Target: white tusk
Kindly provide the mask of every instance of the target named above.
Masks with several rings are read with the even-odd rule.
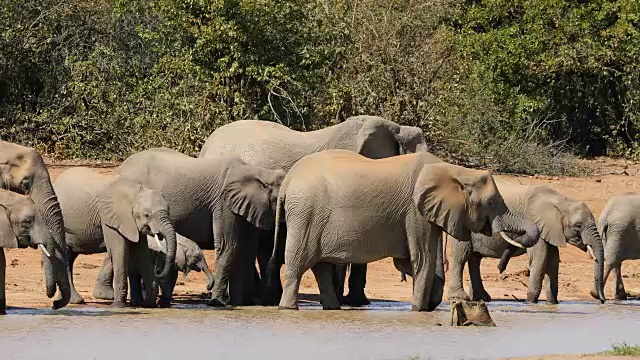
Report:
[[[591,246],[589,245],[586,246],[586,247],[589,254],[592,259],[597,262],[597,259],[595,255]]]
[[[509,237],[504,231],[500,231],[499,233],[504,240],[510,244],[519,248],[525,249],[523,248],[526,248],[522,245],[518,243]]]
[[[154,235],[154,236],[157,243],[160,249],[164,249],[164,247],[161,242],[157,234]],[[166,249],[165,250],[166,252]]]
[[[51,257],[50,253],[48,252],[43,244],[40,244],[38,245],[42,252],[49,258]]]

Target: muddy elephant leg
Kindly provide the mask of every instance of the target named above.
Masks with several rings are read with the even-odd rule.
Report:
[[[124,307],[126,303],[128,288],[129,260],[129,254],[130,250],[128,241],[120,235],[114,230],[107,226],[103,226],[103,232],[108,252],[109,252],[113,268],[114,298],[112,305],[112,307]]]
[[[157,280],[161,291],[160,297],[157,303],[159,307],[163,308],[167,308],[171,307],[172,297],[177,280],[178,276],[178,269],[174,266],[170,271],[168,276],[165,278]]]
[[[231,263],[229,268],[231,273],[229,279],[229,304],[235,306],[246,306],[255,305],[256,293],[256,287],[260,282],[259,275],[256,283],[256,278],[257,274],[255,265],[257,256],[258,246],[255,232],[247,228],[248,224],[245,219],[234,218],[235,237],[230,241],[237,241],[236,254],[231,256]]]
[[[351,306],[357,307],[370,304],[370,302],[366,296],[364,291],[366,283],[367,264],[356,264],[352,263],[350,266],[348,286],[349,292],[345,297],[344,295],[343,303]]]
[[[410,234],[408,239],[413,278],[412,311],[431,311],[435,310],[430,302],[433,285],[437,266],[438,252],[441,248],[438,243],[441,239],[442,229],[433,225],[427,234],[421,235],[426,237],[423,241],[419,241]]]
[[[285,273],[285,284],[283,288],[283,293],[281,297],[279,305],[279,309],[283,309],[298,310],[299,289],[302,276],[307,269],[299,271],[292,266],[287,266]]]
[[[238,256],[238,231],[234,217],[235,215],[225,209],[223,213],[215,216],[213,222],[216,254],[215,271],[215,282],[211,297],[207,304],[216,307],[223,307],[229,304],[231,291],[230,287],[231,275],[235,272],[233,268],[234,262]],[[241,300],[237,298],[242,296],[242,291],[239,291],[236,297],[236,301]]]
[[[78,254],[73,252],[69,250],[69,266],[67,270],[69,281],[71,287],[71,291],[70,304],[79,304],[84,303],[84,299],[77,291],[74,284],[73,277],[73,269],[74,263],[78,256]]]
[[[627,300],[627,295],[626,291],[624,287],[622,275],[621,270],[621,266],[622,262],[620,262],[614,267],[613,268],[616,277],[615,278],[615,299],[618,300]]]
[[[470,298],[464,290],[463,285],[463,275],[464,267],[471,257],[472,253],[472,245],[471,241],[467,242],[463,242],[451,237],[450,238],[452,249],[450,253],[451,260],[449,262],[449,274],[450,276],[448,292],[447,296],[449,300],[459,299],[460,300],[470,300]]]
[[[468,261],[468,270],[470,278],[469,291],[470,297],[472,301],[478,301],[482,300],[486,302],[491,301],[491,297],[486,290],[483,285],[480,268],[482,256],[476,254],[472,254]]]
[[[312,266],[312,271],[317,281],[320,293],[321,302],[324,310],[340,310],[340,304],[334,288],[333,281],[334,268],[331,264],[322,262]]]
[[[332,282],[336,295],[338,299],[341,304],[345,304],[344,301],[344,285],[349,264],[332,264]]]
[[[107,252],[103,261],[102,267],[98,275],[96,283],[92,292],[92,296],[97,299],[110,300],[114,300],[113,277],[113,265],[111,260],[111,256],[108,251]]]
[[[131,289],[131,298],[133,302],[134,297],[139,301],[138,305],[146,308],[153,308],[157,307],[153,284],[155,277],[155,268],[152,259],[152,255],[147,243],[147,236],[142,236],[138,243],[130,244],[130,268],[136,278],[136,292],[134,295],[134,288],[133,284],[130,285]]]
[[[3,248],[0,248],[0,315],[6,315],[6,295],[5,290],[6,282],[5,284],[6,276],[6,260]]]
[[[549,245],[547,250],[547,258],[545,270],[545,288],[547,303],[552,304],[558,304],[558,290],[559,258],[559,249],[555,246]]]
[[[551,246],[544,241],[538,241],[534,246],[528,249],[528,256],[530,273],[527,294],[527,303],[537,303],[541,292],[545,273],[548,253],[547,247]]]

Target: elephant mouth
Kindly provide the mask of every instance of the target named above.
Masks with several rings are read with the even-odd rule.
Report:
[[[492,236],[493,232],[491,224],[488,218],[484,223],[482,227],[479,232],[481,234],[489,237]]]
[[[31,241],[31,237],[28,235],[18,235],[17,238],[18,247],[21,248],[25,248],[30,247],[35,249],[38,245],[36,244]]]

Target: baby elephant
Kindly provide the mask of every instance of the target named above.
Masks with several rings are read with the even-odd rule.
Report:
[[[211,291],[214,285],[214,277],[208,266],[202,249],[193,241],[177,233],[177,245],[175,263],[170,272],[166,280],[160,280],[162,294],[160,300],[161,306],[170,306],[171,296],[177,280],[178,271],[184,273],[185,277],[192,270],[198,272],[203,271],[207,277],[207,283],[206,287],[208,291]],[[148,239],[149,248],[153,251],[155,260],[155,267],[162,267],[165,262],[166,254],[166,248],[160,243],[156,242],[150,235]],[[165,290],[168,296],[165,297]]]
[[[611,270],[615,272],[615,299],[620,300],[624,300],[628,297],[623,284],[621,269],[621,265],[622,261],[640,259],[640,193],[635,193],[627,192],[615,196],[610,199],[601,213],[598,224],[598,229],[601,235],[605,250],[605,257],[604,282],[605,284]],[[593,288],[590,295],[594,296],[597,292]]]
[[[491,317],[485,303],[481,300],[478,302],[471,302],[463,300],[459,301],[453,301],[451,304],[451,326],[489,326],[494,327],[496,326]]]

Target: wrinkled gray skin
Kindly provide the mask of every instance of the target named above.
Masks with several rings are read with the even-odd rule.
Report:
[[[129,284],[131,291],[131,306],[156,307],[155,297],[152,286],[142,289],[142,281],[152,283],[155,276],[162,277],[168,276],[175,260],[176,248],[176,234],[169,218],[169,207],[160,192],[152,190],[133,180],[118,176],[100,174],[92,169],[79,167],[67,170],[58,176],[54,184],[66,222],[67,240],[70,253],[70,280],[73,288],[73,264],[79,254],[92,254],[105,252],[109,253],[109,265],[113,264],[113,275],[102,270],[92,294],[97,298],[114,299],[112,307],[121,307],[125,306]],[[158,274],[154,274],[153,258],[147,243],[147,235],[156,236],[164,243],[168,254],[163,267]],[[74,288],[72,301],[78,303],[84,301]],[[113,286],[103,286],[104,279],[113,277]]]
[[[182,272],[185,276],[191,271],[204,272],[207,277],[207,282],[206,287],[208,291],[212,291],[214,284],[214,277],[212,272],[210,271],[203,252],[197,244],[184,236],[178,234],[177,239],[177,245],[175,261],[168,277],[164,279],[159,279],[160,282],[166,281],[170,282],[164,286],[170,289],[169,293],[172,293],[178,276],[178,272]],[[166,260],[166,249],[162,244],[158,244],[153,237],[148,237],[149,248],[153,251],[156,265],[163,266]]]
[[[274,122],[255,120],[236,121],[216,129],[209,137],[201,150],[199,157],[238,157],[247,163],[271,169],[282,169],[287,173],[296,162],[306,155],[329,149],[343,149],[353,151],[369,158],[377,159],[427,150],[422,130],[417,127],[399,125],[391,121],[375,116],[362,115],[348,118],[344,122],[315,131],[303,132],[296,131]],[[369,304],[364,292],[366,280],[366,264],[352,264],[349,281],[349,294],[340,300],[345,304],[356,306]],[[273,231],[263,231],[260,235],[259,245],[267,247],[260,253],[271,253],[273,242]],[[276,288],[273,294],[265,293],[264,303],[274,305],[279,302],[282,289]],[[267,260],[258,259],[262,275]],[[342,294],[343,282],[338,291]],[[262,277],[264,287],[267,279]],[[285,237],[284,230],[280,236]]]
[[[598,229],[601,235],[604,246],[604,255],[605,263],[603,288],[611,271],[615,273],[615,300],[623,300],[627,299],[627,294],[624,287],[621,271],[621,265],[624,260],[631,260],[640,259],[640,193],[621,193],[613,197],[609,200],[600,215],[598,223]],[[591,291],[591,295],[597,298],[598,292],[595,286]]]
[[[118,170],[121,175],[137,180],[148,186],[161,192],[171,208],[171,220],[177,232],[192,240],[202,249],[215,249],[217,255],[215,267],[215,282],[209,306],[242,305],[251,305],[255,303],[257,283],[254,274],[256,257],[258,253],[257,232],[261,230],[273,230],[276,198],[285,173],[281,170],[271,170],[248,164],[237,158],[194,158],[171,149],[157,148],[134,154],[122,163]],[[171,304],[171,289],[164,288],[160,282],[162,293],[160,301],[164,304]]]
[[[297,310],[299,286],[302,276],[308,269],[312,270],[318,283],[323,309],[340,309],[333,282],[332,264],[358,263],[363,264],[391,256],[398,270],[412,275],[414,283],[412,311],[432,311],[440,304],[444,283],[438,284],[435,275],[437,268],[442,268],[442,261],[438,262],[438,254],[442,254],[442,230],[468,242],[471,231],[489,234],[505,230],[526,234],[514,240],[523,246],[533,246],[539,237],[534,224],[513,218],[507,209],[488,171],[472,170],[441,162],[429,153],[410,154],[386,159],[372,160],[350,151],[342,150],[328,150],[302,158],[287,174],[278,197],[276,224],[281,227],[286,221],[287,233],[285,241],[275,236],[275,247],[269,266],[269,282],[279,281],[279,258],[283,256],[286,267],[286,280],[279,308]]]
[[[540,229],[541,241],[531,248],[527,249],[530,273],[527,296],[527,303],[537,303],[541,292],[544,280],[547,302],[557,305],[559,261],[559,246],[564,246],[567,242],[587,252],[587,245],[591,245],[597,261],[594,265],[594,281],[600,301],[605,302],[602,283],[604,256],[602,241],[598,233],[593,215],[584,203],[568,198],[545,186],[533,186],[514,184],[503,181],[495,181],[511,212],[517,216],[525,217],[537,224]],[[501,258],[506,250],[510,252],[509,256],[518,256],[525,253],[520,249],[511,251],[508,245],[497,234],[490,237],[479,234],[473,234],[471,243],[451,239],[452,247],[450,255],[450,274],[448,299],[465,299],[490,301],[491,297],[483,287],[480,271],[480,262],[483,257]],[[465,263],[468,263],[470,279],[469,295],[464,291],[462,277]]]
[[[5,290],[6,262],[4,252],[4,248],[20,248],[44,246],[50,254],[54,254],[56,244],[52,237],[35,204],[30,197],[5,190],[0,190],[0,315],[6,314],[6,299]]]
[[[64,307],[69,303],[71,296],[71,289],[67,275],[68,269],[68,258],[64,230],[64,223],[57,196],[53,189],[48,171],[40,154],[34,149],[7,142],[0,141],[0,189],[4,189],[30,196],[36,205],[41,216],[52,235],[55,246],[51,247],[50,253],[51,257],[42,256],[45,277],[46,293],[50,299],[56,294],[56,285],[60,291],[60,298],[53,301],[53,309]]]
[[[481,300],[478,302],[470,302],[463,300],[458,300],[451,303],[451,326],[487,326],[494,327],[496,326],[492,319],[485,303]]]

